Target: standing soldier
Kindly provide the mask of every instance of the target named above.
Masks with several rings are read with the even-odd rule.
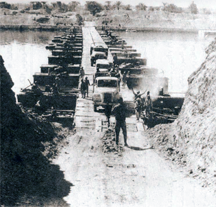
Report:
[[[90,83],[87,77],[85,79],[85,84],[87,96],[88,98],[89,87]]]
[[[135,106],[135,112],[137,120],[139,120],[141,113],[143,109],[143,106],[141,97],[145,92],[141,94],[140,95],[140,91],[136,92],[138,93],[134,92],[133,88],[132,87],[132,91],[135,97],[134,96]]]
[[[134,100],[136,101],[137,98],[141,98],[141,97],[145,92],[141,94],[140,95],[140,91],[139,91],[136,93],[133,89],[132,87],[132,91],[134,95]]]
[[[117,61],[118,59],[116,53],[115,53],[113,57],[113,63],[114,69],[115,69],[117,65]]]
[[[115,117],[116,121],[115,127],[116,139],[116,144],[118,147],[119,139],[119,135],[120,129],[121,127],[123,132],[124,138],[124,142],[125,146],[128,146],[127,141],[127,137],[126,120],[126,108],[122,97],[120,97],[118,101],[119,104],[114,107],[113,111],[112,111]]]
[[[81,89],[82,98],[85,98],[85,95],[86,85],[83,79],[81,81],[81,85],[80,89]]]
[[[38,85],[37,81],[36,80],[34,84],[30,84],[32,85],[32,90],[37,101],[43,96],[43,94],[41,90]]]
[[[79,75],[80,73],[80,78],[82,79],[84,77],[85,73],[83,67],[81,67],[80,70]]]
[[[140,96],[136,98],[135,103],[135,111],[137,120],[139,121],[139,120],[142,110],[143,106],[142,108],[142,101],[141,96]]]
[[[151,118],[151,114],[150,111],[152,110],[153,106],[152,101],[150,96],[150,92],[148,90],[147,95],[145,101],[146,115],[146,116]]]

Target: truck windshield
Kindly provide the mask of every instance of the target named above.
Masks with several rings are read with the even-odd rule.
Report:
[[[117,81],[115,80],[98,80],[98,87],[117,87]]]
[[[94,51],[106,51],[106,49],[101,46],[102,47],[96,47],[95,46]]]
[[[103,54],[97,54],[96,53],[95,58],[100,59],[106,59],[106,56]]]
[[[110,65],[108,64],[97,64],[97,68],[102,68],[109,69],[110,67]]]

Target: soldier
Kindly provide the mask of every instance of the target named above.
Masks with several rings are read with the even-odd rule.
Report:
[[[139,121],[139,120],[142,110],[143,106],[142,108],[142,103],[141,96],[139,96],[135,101],[135,112],[137,120]]]
[[[82,98],[85,98],[85,95],[86,85],[83,79],[81,81],[81,89],[80,87],[81,90]]]
[[[150,95],[150,91],[148,91],[147,94],[145,101],[145,105],[146,115],[147,117],[151,117],[151,112],[150,111],[152,110],[153,106],[152,101]]]
[[[37,101],[43,94],[41,90],[38,86],[38,85],[36,80],[34,84],[30,84],[32,85],[32,90]]]
[[[83,78],[85,74],[83,67],[82,68],[81,66],[80,71],[79,73],[81,78]]]
[[[114,107],[113,111],[112,111],[115,117],[116,121],[115,127],[116,139],[116,144],[118,147],[119,139],[119,135],[120,129],[121,127],[123,132],[124,138],[124,142],[125,146],[128,146],[127,141],[127,137],[126,120],[126,108],[122,97],[120,97],[118,101],[119,104]]]
[[[134,98],[135,102],[137,98],[141,98],[141,97],[145,92],[141,94],[140,95],[140,91],[139,91],[136,93],[133,89],[132,87],[132,91],[135,97]]]
[[[117,65],[117,61],[118,59],[116,53],[115,53],[113,57],[113,62],[114,70]]]
[[[132,91],[135,97],[134,96],[135,106],[135,112],[137,120],[139,121],[140,116],[143,109],[143,105],[141,97],[145,92],[141,94],[140,95],[140,91],[136,92],[138,93],[134,92],[133,88],[132,87]]]
[[[85,79],[85,84],[87,97],[88,97],[89,87],[90,83],[87,77]]]

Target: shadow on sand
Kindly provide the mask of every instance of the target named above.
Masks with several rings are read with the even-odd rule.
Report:
[[[140,151],[142,151],[152,149],[153,149],[153,146],[145,148],[142,148],[134,146],[129,146],[127,147],[133,150]]]
[[[67,203],[62,199],[70,193],[70,187],[73,185],[64,179],[64,174],[57,165],[52,164],[42,153],[45,149],[44,145],[41,143],[47,141],[52,143],[56,135],[52,127],[49,123],[42,122],[32,119],[30,120],[27,116],[22,114],[19,109],[13,110],[14,116],[2,116],[4,119],[4,125],[1,130],[2,135],[1,140],[1,204],[8,206],[68,206]],[[10,117],[8,125],[6,125],[6,117]]]

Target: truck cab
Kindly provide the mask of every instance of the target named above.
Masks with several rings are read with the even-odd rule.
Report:
[[[96,71],[94,75],[94,81],[95,83],[95,78],[99,77],[110,76],[111,76],[110,71],[112,66],[112,62],[111,64],[108,60],[104,59],[100,59],[96,60]]]
[[[92,44],[90,48],[90,54],[91,56],[94,51],[97,52],[103,52],[107,55],[105,56],[108,56],[108,48],[106,44],[102,42],[96,42]]]
[[[119,79],[115,77],[97,77],[95,80],[93,91],[93,97],[92,97],[94,104],[94,111],[97,111],[97,109],[99,106],[103,108],[107,105],[107,104],[112,105],[117,102],[120,97],[120,90]]]
[[[95,63],[96,67],[96,71],[99,70],[103,71],[104,70],[110,70],[112,66],[112,62],[111,64],[107,59],[100,59],[96,60],[96,65]]]
[[[91,56],[91,66],[93,66],[96,62],[96,60],[101,59],[107,59],[107,57],[105,53],[103,52],[98,52],[94,51]]]

